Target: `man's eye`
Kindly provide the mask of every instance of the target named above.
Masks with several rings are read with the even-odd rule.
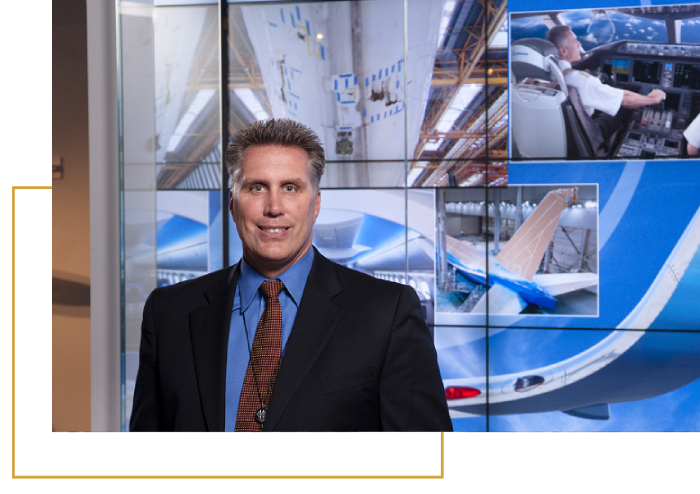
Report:
[[[296,190],[296,187],[292,185],[287,185],[285,188],[286,191],[288,192],[292,192]]]
[[[251,189],[252,191],[259,192],[263,190],[263,187],[260,185],[253,185]]]

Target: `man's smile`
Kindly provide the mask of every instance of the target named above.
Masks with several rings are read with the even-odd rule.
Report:
[[[259,226],[259,228],[263,231],[267,233],[281,233],[289,229],[289,227],[265,227]]]

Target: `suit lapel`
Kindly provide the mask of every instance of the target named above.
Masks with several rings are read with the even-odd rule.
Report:
[[[221,277],[203,293],[210,304],[190,311],[190,332],[196,375],[203,412],[208,431],[223,431],[225,424],[225,412],[226,362],[231,314],[236,285],[239,273],[239,263],[229,269],[228,274]]]
[[[331,263],[316,251],[314,260],[291,333],[287,343],[282,363],[270,403],[270,412],[265,425],[264,431],[273,431],[277,423],[297,389],[322,351],[343,313],[343,309],[330,300],[342,290]]]

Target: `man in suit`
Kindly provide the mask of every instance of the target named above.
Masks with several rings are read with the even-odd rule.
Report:
[[[430,334],[422,318],[418,297],[410,287],[376,279],[330,262],[312,247],[312,228],[320,209],[319,183],[325,164],[324,152],[315,133],[306,127],[288,119],[272,119],[254,123],[235,134],[226,158],[232,181],[230,209],[243,245],[243,258],[234,266],[196,279],[154,290],[146,302],[143,319],[140,358],[130,429],[176,431],[312,431],[451,430],[445,395]]]

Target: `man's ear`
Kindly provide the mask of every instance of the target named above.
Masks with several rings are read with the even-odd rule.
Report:
[[[314,220],[314,224],[320,211],[321,197],[321,193],[319,190],[315,199]]]
[[[233,193],[230,189],[229,192],[229,210],[232,218],[234,222],[236,222],[235,207],[235,202],[233,197]]]
[[[568,53],[568,51],[566,47],[565,46],[561,46],[557,48],[560,60],[565,60]]]

